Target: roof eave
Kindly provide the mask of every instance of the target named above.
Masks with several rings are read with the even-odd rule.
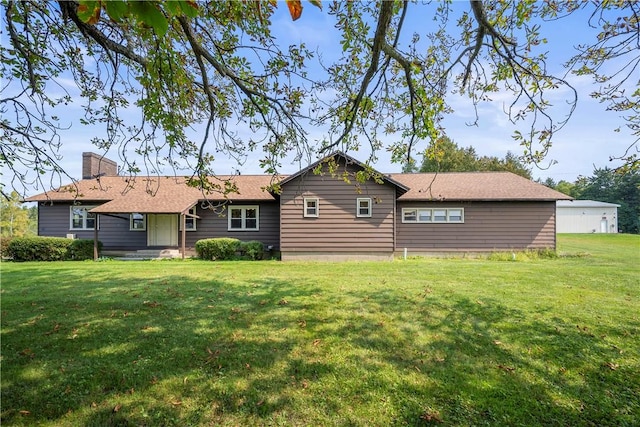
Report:
[[[402,197],[397,200],[403,202],[555,202],[558,200],[563,200],[565,199],[547,198],[404,198]]]

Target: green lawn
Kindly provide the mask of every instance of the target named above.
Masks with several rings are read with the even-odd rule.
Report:
[[[371,263],[202,262],[192,261],[2,263],[1,268],[1,399],[1,425],[93,426],[284,425],[477,425],[638,426],[640,410],[640,235],[563,235],[559,237],[559,258],[506,261],[487,259],[424,259]]]

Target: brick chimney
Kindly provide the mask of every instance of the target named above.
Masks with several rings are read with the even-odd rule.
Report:
[[[100,176],[118,176],[117,163],[98,154],[90,152],[85,152],[81,155],[83,160],[82,167],[82,179],[94,179]]]

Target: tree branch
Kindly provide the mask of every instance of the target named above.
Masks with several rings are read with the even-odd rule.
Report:
[[[77,14],[78,3],[74,1],[64,1],[60,0],[58,3],[62,13],[70,18],[85,37],[92,39],[105,49],[107,51],[111,51],[120,54],[146,68],[148,63],[147,59],[135,53],[128,47],[118,43],[114,42],[94,26],[87,24],[80,19]]]

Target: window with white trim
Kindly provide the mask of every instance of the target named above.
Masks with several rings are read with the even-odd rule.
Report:
[[[418,222],[417,219],[417,214],[418,210],[416,209],[409,209],[403,208],[402,211],[402,222],[405,223],[409,223]]]
[[[439,208],[435,209],[423,208],[402,208],[402,223],[464,223],[464,208]]]
[[[319,217],[319,199],[317,198],[304,198],[304,217]]]
[[[447,222],[447,210],[445,209],[434,209],[433,212],[433,222]]]
[[[463,222],[463,210],[461,209],[448,209],[448,222]]]
[[[146,229],[146,216],[145,214],[137,213],[131,213],[130,216],[130,231],[145,231]]]
[[[185,227],[186,231],[196,231],[196,205],[188,210],[188,214],[185,217]],[[182,231],[182,221],[179,221],[179,231]]]
[[[259,206],[234,206],[228,208],[228,231],[255,231],[259,230]]]
[[[372,217],[372,211],[371,198],[357,198],[356,207],[356,217]]]
[[[432,218],[432,213],[431,209],[418,209],[417,220],[419,222],[431,222]]]
[[[96,227],[96,215],[88,211],[92,209],[96,206],[70,206],[70,230],[94,230]]]

